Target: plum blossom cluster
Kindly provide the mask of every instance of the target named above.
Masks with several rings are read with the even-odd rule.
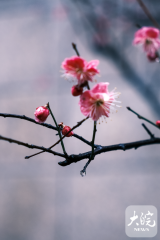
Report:
[[[133,43],[134,45],[141,44],[143,48],[146,53],[149,60],[153,61],[157,59],[158,57],[158,53],[157,51],[160,47],[160,39],[159,37],[160,33],[159,29],[152,27],[142,27],[142,28],[138,30],[135,34]]]
[[[64,71],[64,72],[63,76],[68,79],[76,80],[77,84],[75,85],[71,88],[71,92],[73,96],[80,96],[80,100],[79,103],[80,109],[83,115],[92,118],[92,120],[96,121],[102,116],[109,117],[109,115],[112,108],[113,111],[115,106],[120,107],[120,106],[116,104],[121,102],[115,99],[119,97],[120,93],[112,91],[110,92],[108,91],[108,87],[109,83],[107,82],[101,82],[97,84],[90,90],[85,90],[88,85],[88,81],[89,81],[93,82],[94,80],[93,79],[95,75],[100,73],[97,67],[99,63],[99,60],[93,60],[89,62],[88,62],[84,59],[78,56],[74,56],[70,58],[66,58],[62,63],[62,67]]]
[[[114,90],[109,93],[108,88],[109,82],[101,82],[97,84],[90,90],[89,88],[88,81],[93,82],[93,79],[96,74],[99,74],[99,69],[98,71],[97,67],[99,63],[99,60],[93,60],[89,62],[82,58],[78,56],[74,56],[66,59],[62,63],[62,67],[64,71],[63,77],[64,76],[71,79],[76,79],[77,82],[78,83],[71,88],[71,92],[73,96],[80,96],[79,106],[81,111],[84,116],[92,118],[92,120],[96,121],[102,116],[109,117],[111,110],[115,110],[114,106],[121,107],[116,104],[121,102],[115,99],[118,98],[120,94]],[[45,122],[49,114],[49,110],[48,110],[47,106],[41,106],[36,109],[35,114],[35,120],[41,123]],[[71,128],[60,123],[59,126],[63,135],[66,135],[71,129]],[[67,136],[69,137],[73,135],[72,130]]]
[[[67,58],[63,61],[61,66],[63,70],[63,74],[62,76],[69,80],[76,80],[76,85],[72,86],[71,91],[72,96],[80,96],[79,106],[81,111],[84,116],[92,118],[92,120],[96,121],[102,116],[109,117],[111,110],[115,110],[115,106],[120,107],[119,105],[120,101],[115,100],[119,97],[120,93],[114,90],[109,93],[108,88],[109,82],[101,82],[97,84],[90,90],[89,86],[89,82],[93,82],[96,75],[101,72],[96,68],[99,64],[99,60],[92,60],[88,62],[84,59],[79,56],[72,56],[71,58]],[[135,35],[133,43],[134,45],[141,44],[149,60],[154,61],[158,56],[158,52],[157,52],[160,47],[160,39],[159,37],[160,33],[159,29],[152,27],[143,27],[137,31]],[[41,123],[45,122],[50,113],[46,105],[36,108],[35,115],[35,121]],[[68,126],[62,124],[58,126],[61,128],[61,132],[64,136],[72,129]],[[156,125],[160,126],[160,122],[159,119],[156,123]],[[72,136],[73,132],[72,131],[66,136]],[[88,88],[88,90],[85,89]]]

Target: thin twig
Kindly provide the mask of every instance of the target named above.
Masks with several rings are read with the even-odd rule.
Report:
[[[14,118],[22,119],[28,121],[29,121],[38,125],[40,125],[54,130],[58,131],[56,127],[52,126],[51,124],[43,123],[36,122],[34,119],[27,117],[24,115],[9,114],[7,113],[0,113],[0,117],[2,117],[7,118],[5,117]]]
[[[142,119],[146,121],[156,127],[160,130],[160,126],[159,128],[156,124],[149,120],[145,118],[136,112],[134,111],[129,107],[127,107],[128,110],[132,112],[136,115],[138,115],[136,116],[140,119]]]
[[[155,27],[160,29],[160,25],[158,23],[151,14],[148,9],[142,1],[143,0],[137,0],[137,1],[147,16],[153,24]]]
[[[0,113],[0,117],[4,117],[5,118],[7,117],[12,118],[16,118],[32,122],[33,123],[40,125],[44,127],[46,127],[56,131],[58,131],[58,129],[54,126],[50,125],[52,124],[42,123],[36,122],[34,119],[27,117],[24,115],[9,114],[7,113]],[[90,146],[91,146],[91,142],[88,141],[82,137],[77,134],[74,133],[72,136],[80,140]],[[99,145],[95,145],[95,148],[99,147],[97,146]],[[55,134],[58,135],[60,134]]]
[[[62,138],[58,140],[55,144],[50,147],[51,148],[58,144],[61,140],[65,138],[69,133],[78,127],[85,121],[89,118],[88,116],[79,122],[73,127],[62,137],[60,137]]]
[[[88,161],[85,165],[83,169],[83,170],[80,171],[81,176],[85,176],[86,174],[86,170],[91,161],[93,160],[95,156],[94,153],[94,145],[96,130],[97,132],[96,126],[97,122],[95,121],[94,120],[93,134],[91,144],[92,142],[92,149],[91,154]]]
[[[88,80],[86,85],[88,90],[90,90],[90,87],[88,82]]]
[[[36,149],[40,149],[46,152],[51,153],[55,155],[57,155],[61,157],[64,157],[65,159],[65,155],[60,153],[58,153],[47,148],[42,147],[35,145],[26,143],[13,139],[5,137],[4,137],[0,135],[0,140],[8,141],[8,142],[12,143],[16,143],[16,144],[24,146],[28,148]],[[26,158],[27,160],[27,157]]]
[[[55,118],[52,112],[50,107],[49,102],[48,102],[47,106],[52,117],[55,124],[57,128],[60,139],[59,142],[61,142],[61,144],[63,151],[66,156],[68,156],[68,154],[66,152],[63,141],[61,137],[61,133]],[[51,148],[52,147],[48,148],[51,149]]]
[[[93,134],[91,144],[92,142],[92,152],[90,158],[90,160],[93,160],[94,158],[94,144],[96,132],[97,131],[96,126],[96,121],[94,121]]]
[[[135,26],[140,29],[142,26],[138,23],[136,23]]]
[[[63,137],[64,138],[72,131],[76,128],[80,126],[83,122],[89,118],[90,117],[87,117],[81,121],[76,124],[78,125],[76,125],[70,130],[62,137],[54,144],[48,148],[50,149],[57,145],[61,140],[62,142]],[[30,158],[37,155],[42,153],[46,151],[42,151],[37,153],[36,153],[32,155],[28,156],[28,158]]]
[[[153,135],[149,129],[148,129],[144,123],[142,123],[142,125],[151,138],[154,138],[154,133]]]
[[[79,51],[78,53],[77,47],[75,43],[72,43],[72,46],[75,51],[78,57],[79,55],[80,57]]]
[[[83,170],[80,171],[80,174],[83,178],[86,174],[86,170],[91,161],[90,158],[85,165],[83,169]]]
[[[78,135],[74,133],[72,136],[80,140],[90,146],[92,145],[92,143],[88,141],[81,136]],[[99,145],[94,144],[94,148],[97,148]]]

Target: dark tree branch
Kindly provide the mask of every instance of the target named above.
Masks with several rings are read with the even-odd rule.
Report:
[[[88,141],[81,136],[78,135],[74,133],[72,136],[80,140],[90,146],[92,146],[92,143]],[[99,145],[94,144],[94,148],[97,148]]]
[[[2,117],[7,118],[5,117],[14,118],[22,119],[28,121],[29,121],[36,124],[49,128],[53,130],[58,131],[56,127],[52,126],[51,124],[43,123],[36,122],[34,119],[27,117],[24,115],[6,114],[8,113],[0,113],[0,117]],[[88,141],[82,137],[76,134],[73,134],[72,136],[80,140],[90,146],[91,146],[91,142]],[[94,145],[96,149],[98,146],[98,145]]]
[[[127,109],[136,115],[138,115],[136,116],[140,119],[142,119],[146,121],[159,129],[160,129],[160,127],[151,121],[145,118],[136,112],[131,109],[130,107],[126,107]]]
[[[118,150],[124,150],[122,151],[128,150],[134,148],[136,149],[142,146],[145,146],[153,144],[160,144],[160,138],[156,138],[144,124],[142,124],[142,125],[150,136],[152,138],[145,140],[128,143],[124,143],[108,146],[92,145],[94,143],[92,137],[92,142],[89,142],[85,139],[75,134],[73,136],[77,137],[79,139],[89,145],[92,146],[92,150],[94,150],[94,156],[95,156],[104,152],[106,152]],[[6,141],[15,143],[30,148],[34,148],[43,150],[44,152],[48,152],[61,157],[65,158],[65,161],[59,162],[59,165],[64,166],[70,165],[71,163],[80,161],[84,159],[90,158],[91,155],[93,151],[86,152],[78,155],[71,155],[66,157],[64,154],[58,153],[53,151],[48,148],[41,147],[34,145],[32,145],[25,143],[12,139],[0,136],[0,140],[4,140]],[[34,120],[23,115],[23,116],[16,115],[10,114],[4,114],[0,113],[0,116],[7,117],[12,117],[24,119],[43,126],[56,130],[58,129],[49,124],[40,124],[36,122]],[[132,108],[127,107],[127,109],[131,111],[139,117],[139,118],[144,120],[159,128],[158,126],[147,119],[143,117],[131,109]],[[69,131],[71,131],[82,124],[88,117],[86,117],[86,118],[79,122]],[[85,170],[89,164],[89,162],[87,162],[84,168]],[[25,157],[28,158],[30,157]]]
[[[59,162],[59,165],[64,166],[70,165],[71,163],[75,162],[75,163],[84,159],[86,159],[90,157],[92,153],[92,151],[87,152],[77,155],[71,155],[66,158],[66,156],[63,154],[55,152],[47,148],[42,147],[30,144],[25,143],[12,139],[1,136],[0,135],[0,140],[4,140],[9,142],[12,143],[12,142],[17,144],[20,145],[24,146],[28,148],[34,148],[42,150],[46,152],[48,152],[61,157],[65,158],[67,159],[65,161]],[[118,150],[124,150],[122,151],[128,150],[134,148],[136,149],[142,146],[145,146],[153,144],[160,144],[160,138],[158,138],[152,137],[152,138],[145,140],[128,143],[125,143],[108,146],[96,146],[98,147],[94,150],[94,154],[95,156],[104,152],[106,152]],[[88,164],[88,162],[86,165],[87,168]],[[28,158],[27,156],[26,158]]]
[[[34,119],[27,117],[24,115],[19,115],[4,113],[0,113],[0,117],[2,117],[6,118],[7,117],[12,118],[16,118],[21,119],[32,122],[39,125],[52,129],[58,131],[56,127],[52,126],[51,124],[43,123],[36,122]]]
[[[26,143],[9,138],[8,138],[1,136],[0,135],[0,140],[4,140],[9,142],[11,143],[15,143],[19,145],[26,146],[24,147],[31,148],[40,149],[46,152],[48,152],[61,157],[65,158],[67,159],[65,161],[61,162],[59,162],[59,165],[64,166],[70,165],[71,163],[81,161],[81,160],[89,158],[92,152],[93,151],[86,152],[82,154],[76,155],[71,155],[66,158],[66,156],[64,154],[58,153],[47,148],[42,147]],[[134,148],[136,149],[142,146],[145,146],[153,144],[160,144],[160,138],[155,138],[155,137],[150,139],[139,141],[128,143],[119,144],[115,145],[107,146],[100,146],[94,150],[94,154],[95,156],[104,152],[106,152],[118,150],[128,150]],[[88,166],[87,163],[86,165]]]
[[[153,135],[149,129],[148,129],[144,123],[142,123],[142,125],[146,131],[150,136],[152,138],[154,138],[154,133]]]
[[[160,27],[158,23],[151,14],[148,9],[142,1],[143,0],[137,0],[137,1],[147,16],[153,24],[155,27],[160,29]]]
[[[0,135],[0,140],[8,141],[8,142],[12,143],[16,143],[16,144],[24,146],[28,148],[35,149],[40,149],[46,152],[51,153],[55,155],[57,155],[64,158],[66,157],[65,155],[51,150],[47,148],[42,147],[35,145],[26,143],[16,140],[10,138],[4,137]],[[27,157],[26,158],[27,160]]]
[[[155,138],[155,137],[150,139],[139,141],[128,143],[119,144],[115,145],[107,146],[103,146],[96,149],[94,151],[95,156],[104,152],[106,152],[118,150],[128,150],[133,148],[136,149],[140,147],[155,144],[160,144],[160,138]],[[84,159],[86,159],[90,157],[91,151],[81,154],[77,155],[70,155],[69,158],[64,161],[58,163],[59,165],[64,166],[70,165],[70,164],[75,162],[75,163]]]

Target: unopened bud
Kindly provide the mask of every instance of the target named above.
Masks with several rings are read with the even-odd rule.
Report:
[[[83,88],[77,85],[75,85],[71,88],[71,92],[73,96],[78,96],[82,94],[83,92]]]
[[[37,110],[34,112],[35,117],[35,121],[40,123],[44,123],[49,115],[50,114],[48,108],[45,106],[41,106],[35,109]]]
[[[157,126],[160,127],[160,120],[157,120],[156,123]]]
[[[70,132],[69,134],[67,134],[72,129],[69,126],[64,126],[64,128],[62,129],[62,134],[67,136],[66,137],[69,137],[73,135],[73,131]],[[67,135],[66,135],[67,134]]]

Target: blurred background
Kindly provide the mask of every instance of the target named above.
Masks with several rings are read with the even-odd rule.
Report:
[[[141,125],[143,121],[127,110],[127,106],[154,122],[160,118],[160,80],[160,65],[156,62],[150,62],[141,48],[132,45],[134,34],[137,29],[136,24],[143,26],[153,26],[136,0],[98,0],[34,0],[0,0],[0,34],[1,38],[0,51],[0,112],[24,115],[33,118],[36,107],[44,105],[49,102],[58,123],[63,122],[71,127],[84,118],[79,108],[79,97],[73,97],[70,92],[72,85],[61,77],[61,64],[64,59],[76,55],[71,45],[72,42],[76,43],[81,56],[87,60],[100,59],[99,68],[101,77],[96,78],[98,82],[110,82],[109,91],[115,87],[122,93],[120,97],[122,108],[116,113],[111,115],[106,124],[101,120],[97,127],[95,144],[110,145],[148,139],[149,137]],[[66,167],[59,166],[60,157],[45,153],[29,159],[24,159],[25,155],[30,155],[38,151],[1,141],[0,143],[0,240],[59,240],[102,239],[123,240],[128,239],[125,233],[125,209],[131,205],[154,205],[160,214],[160,156],[159,145],[148,146],[134,150],[109,152],[96,156],[95,160],[88,166],[86,178],[79,175],[87,160],[84,160]],[[28,143],[48,147],[57,141],[56,132],[23,120],[0,117],[0,135],[8,137]],[[68,154],[78,154],[87,151],[91,148],[74,137],[63,140]],[[92,137],[93,121],[88,120],[74,132],[84,137],[89,141]],[[151,1],[147,0],[144,2],[156,20],[160,23],[160,5],[158,0]],[[147,127],[159,138],[160,132],[154,127],[146,123]],[[55,151],[62,152],[60,144],[55,147]],[[46,122],[54,125],[50,115]],[[160,231],[154,239],[160,239]]]

